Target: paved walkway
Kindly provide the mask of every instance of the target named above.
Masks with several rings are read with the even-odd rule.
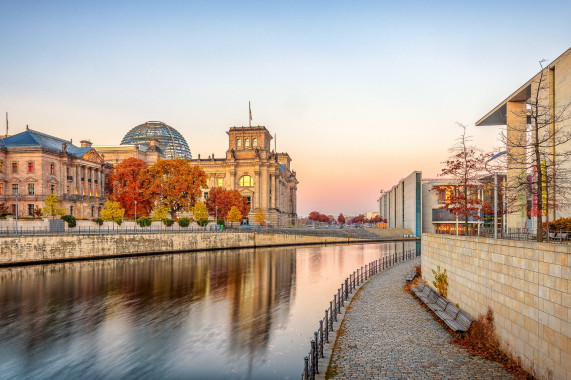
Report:
[[[419,258],[393,268],[372,278],[353,300],[345,316],[345,331],[338,339],[331,364],[337,366],[336,379],[373,379],[382,378],[399,379],[404,378],[493,379],[509,379],[514,378],[498,364],[472,355],[464,349],[451,343],[451,336],[413,297],[402,289],[405,282],[405,274],[421,262]]]

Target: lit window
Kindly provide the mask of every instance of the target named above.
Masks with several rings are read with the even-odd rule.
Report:
[[[217,181],[217,185],[218,187],[222,187],[223,185],[223,178],[218,178]]]
[[[34,170],[34,163],[35,162],[31,161],[29,162],[28,163],[28,173],[32,173]]]
[[[242,176],[239,181],[239,186],[246,187],[250,187],[254,185],[253,179],[251,176],[247,175],[243,176]]]
[[[28,186],[28,195],[34,195],[34,185],[33,183],[29,183]]]
[[[248,138],[247,137],[244,141],[244,145],[245,147],[249,147],[250,146],[250,142]]]
[[[241,147],[242,146],[242,142],[241,139],[237,139],[237,147]]]
[[[252,146],[255,147],[258,145],[257,138],[254,138],[252,141]]]
[[[17,162],[13,162],[12,165],[12,173],[18,173],[18,164]]]
[[[4,183],[0,183],[0,195],[3,195],[4,193],[3,191]]]
[[[3,172],[3,161],[0,161],[0,173]]]

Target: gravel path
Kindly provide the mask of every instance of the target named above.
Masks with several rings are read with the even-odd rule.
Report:
[[[335,379],[374,379],[381,378],[400,379],[404,378],[493,379],[509,379],[514,378],[497,363],[474,356],[464,349],[451,343],[452,336],[437,322],[429,312],[421,307],[417,300],[403,290],[406,273],[421,262],[419,258],[395,267],[372,278],[353,299],[351,305],[345,315],[344,331],[338,339],[332,356],[331,366],[336,369]]]

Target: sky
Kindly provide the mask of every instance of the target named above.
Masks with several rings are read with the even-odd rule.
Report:
[[[570,1],[433,1],[283,1],[0,1],[0,113],[9,112],[10,135],[29,128],[77,142],[87,138],[96,145],[117,145],[130,129],[146,121],[160,120],[177,129],[186,139],[193,155],[223,157],[228,147],[227,129],[248,124],[248,101],[252,106],[253,125],[265,125],[277,138],[277,151],[289,153],[298,179],[298,215],[303,216],[314,210],[325,213],[353,215],[376,210],[380,190],[388,190],[414,170],[423,171],[423,177],[436,177],[461,131],[456,123],[466,124],[475,145],[486,151],[499,148],[499,127],[476,127],[474,123],[539,71],[539,60],[552,61],[571,46]]]

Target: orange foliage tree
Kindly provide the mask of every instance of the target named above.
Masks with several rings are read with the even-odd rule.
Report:
[[[194,205],[201,195],[202,189],[207,187],[207,182],[206,175],[203,169],[195,165],[191,165],[190,160],[180,159],[169,159],[165,160],[160,160],[152,166],[146,169],[143,173],[142,185],[145,198],[154,204],[165,206],[173,219],[178,211],[189,211]]]
[[[125,211],[126,216],[130,217],[134,216],[135,210],[135,201],[137,201],[137,216],[148,216],[152,210],[152,204],[142,191],[142,171],[147,168],[147,164],[142,160],[131,157],[123,161],[114,167],[108,179],[108,183],[111,200],[118,202]]]
[[[210,190],[208,199],[205,201],[210,215],[215,216],[217,212],[218,217],[226,217],[233,206],[236,206],[244,218],[248,216],[250,209],[247,198],[243,197],[238,190],[228,190],[217,187]],[[218,207],[216,212],[216,206]]]

